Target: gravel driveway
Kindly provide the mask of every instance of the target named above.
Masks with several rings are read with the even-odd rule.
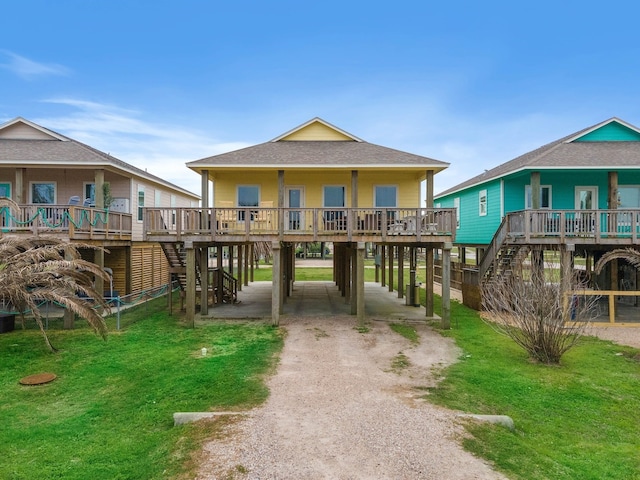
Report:
[[[424,392],[415,388],[434,385],[441,368],[455,360],[460,353],[451,340],[442,337],[423,325],[416,326],[421,342],[415,345],[391,330],[386,322],[371,322],[367,333],[357,332],[354,317],[283,319],[282,324],[288,332],[277,373],[269,379],[270,397],[266,403],[230,425],[224,439],[210,441],[204,447],[198,479],[429,479],[504,479],[483,461],[464,451],[458,441],[465,434],[453,413],[418,399]]]

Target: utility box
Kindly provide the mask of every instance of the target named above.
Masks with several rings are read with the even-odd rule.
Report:
[[[15,328],[15,315],[11,314],[2,314],[0,317],[0,333],[7,333],[13,331]]]

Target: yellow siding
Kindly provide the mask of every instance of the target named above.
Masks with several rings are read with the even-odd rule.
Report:
[[[321,123],[315,122],[299,130],[293,132],[280,140],[281,141],[341,141],[346,140],[353,141],[353,139]]]
[[[365,208],[373,206],[375,185],[395,185],[398,189],[398,208],[419,208],[420,184],[415,173],[398,171],[359,172],[358,185],[358,207]],[[233,206],[237,206],[237,185],[258,185],[260,190],[260,201],[272,201],[274,206],[278,203],[278,177],[276,171],[256,171],[251,173],[245,172],[217,172],[214,183],[214,191],[215,207],[221,207],[226,202],[232,202]],[[285,171],[285,186],[291,186],[304,187],[305,192],[304,207],[309,208],[321,208],[323,204],[323,186],[328,185],[338,185],[346,187],[346,206],[351,207],[351,170],[329,171],[325,170]]]
[[[419,205],[420,199],[420,183],[416,178],[416,174],[409,172],[398,172],[387,171],[383,172],[359,172],[358,185],[358,203],[359,207],[365,207],[372,206],[374,201],[374,186],[396,186],[398,194],[397,203],[398,208],[415,208],[425,206]]]

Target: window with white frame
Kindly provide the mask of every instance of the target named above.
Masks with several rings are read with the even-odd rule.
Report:
[[[393,208],[397,207],[397,187],[394,185],[379,185],[374,187],[374,206],[380,208]]]
[[[11,197],[11,183],[6,182],[2,182],[1,184],[0,182],[0,197],[12,198]]]
[[[241,185],[237,187],[237,201],[238,207],[242,208],[251,207],[258,207],[260,195],[259,186],[255,185]],[[238,214],[238,221],[245,221],[245,212],[241,211]]]
[[[640,186],[618,186],[618,208],[627,209],[633,209],[640,208]],[[609,208],[615,208],[614,206]]]
[[[56,204],[56,182],[30,182],[30,189],[31,203],[36,204]]]
[[[338,207],[345,207],[345,186],[324,186],[323,191],[323,204],[325,208]]]
[[[145,205],[145,187],[142,185],[138,185],[137,199],[138,205],[137,218],[138,222],[143,220],[143,209]]]
[[[161,206],[162,192],[161,190],[157,189],[155,189],[154,194],[154,205],[155,207],[159,207]]]
[[[487,191],[486,189],[479,191],[479,215],[482,216],[486,216],[487,214]]]
[[[88,206],[95,205],[95,183],[85,183],[84,186],[84,197],[82,201],[85,206]]]
[[[346,189],[344,186],[326,185],[323,188],[323,206],[326,208],[341,208],[345,206],[345,197]],[[331,210],[324,212],[324,220],[332,222],[336,221],[340,221],[340,219],[344,218],[344,210]]]
[[[544,185],[540,187],[540,208],[545,209],[551,209],[551,185]],[[531,185],[525,185],[525,209],[533,209],[532,194],[532,190]]]
[[[458,197],[454,198],[454,207],[456,211],[456,228],[460,228],[460,199],[461,198]]]
[[[172,210],[171,216],[172,220],[172,225],[176,225],[176,211],[175,209],[177,205],[177,201],[176,196],[175,194],[171,194],[170,197],[170,206]]]

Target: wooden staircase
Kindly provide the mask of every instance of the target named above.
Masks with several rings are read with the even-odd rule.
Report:
[[[485,273],[481,280],[483,286],[496,283],[503,284],[507,282],[514,274],[519,276],[521,269],[521,265],[528,255],[530,251],[530,247],[525,245],[515,245],[503,244],[498,251],[496,256]]]
[[[217,290],[221,284],[223,293],[222,298],[223,303],[237,303],[238,282],[237,279],[222,269],[215,268],[209,269],[202,265],[199,256],[196,256],[196,289],[201,290],[201,285],[200,278],[203,271],[213,271],[213,282],[214,298],[217,298]],[[183,243],[166,242],[162,242],[161,246],[169,265],[169,270],[173,280],[177,280],[183,293],[186,289],[186,251],[183,247]]]
[[[486,286],[493,283],[503,283],[520,270],[521,265],[528,255],[531,249],[530,245],[512,244],[508,242],[508,222],[507,217],[505,217],[493,238],[491,243],[480,260],[479,265],[479,282],[481,286]]]

